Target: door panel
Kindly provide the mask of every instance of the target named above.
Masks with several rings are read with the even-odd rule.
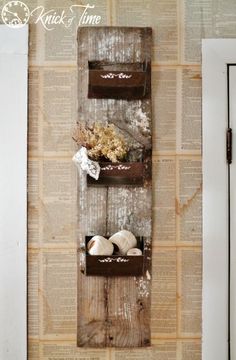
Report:
[[[26,263],[27,199],[27,104],[28,26],[20,29],[10,28],[4,25],[0,25],[0,200],[0,324],[0,359],[8,360],[15,359],[26,359]]]
[[[230,243],[230,285],[230,331],[231,355],[231,360],[236,359],[236,145],[236,80],[236,64],[234,65],[229,65],[229,124],[232,129],[232,163],[230,166],[230,170],[229,174],[230,180]]]

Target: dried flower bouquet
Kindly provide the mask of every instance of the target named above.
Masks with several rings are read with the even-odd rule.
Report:
[[[79,146],[86,147],[88,156],[91,160],[100,161],[110,161],[114,163],[121,161],[125,161],[125,159],[128,153],[128,147],[123,136],[118,134],[113,124],[109,124],[103,125],[95,122],[92,126],[78,125],[75,131],[74,130],[73,138]]]

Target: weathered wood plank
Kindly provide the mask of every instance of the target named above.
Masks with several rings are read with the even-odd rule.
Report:
[[[79,179],[80,185],[78,193],[78,202],[79,206],[78,217],[78,236],[79,240],[78,263],[78,323],[77,340],[78,346],[87,346],[88,343],[92,347],[104,347],[106,344],[106,307],[104,303],[104,289],[106,285],[106,279],[99,277],[87,277],[80,271],[84,271],[85,263],[85,235],[90,234],[102,233],[106,231],[105,223],[102,218],[106,212],[106,199],[107,193],[106,189],[99,189],[99,194],[96,188],[87,189],[86,176],[80,170]]]
[[[110,346],[123,347],[131,347],[146,346],[150,344],[150,278],[150,264],[147,255],[146,249],[149,242],[149,237],[145,244],[144,260],[145,264],[145,271],[144,275],[140,277],[128,277],[124,279],[119,277],[115,278],[109,278],[108,283],[108,318],[110,322],[109,331],[107,335],[107,342]],[[151,206],[149,190],[141,188],[124,188],[119,191],[115,188],[109,188],[108,209],[107,208],[108,218],[108,233],[113,233],[123,228],[131,231],[137,236],[139,235],[150,236],[150,232]],[[147,276],[146,271],[149,271]]]
[[[118,231],[123,228],[131,231],[137,236],[142,236],[146,237],[144,256],[145,260],[145,274],[140,277],[121,277],[107,278],[86,276],[80,273],[78,275],[78,346],[95,347],[115,346],[120,347],[129,347],[146,346],[150,344],[150,302],[151,246],[151,182],[146,183],[146,188],[126,187],[116,188],[110,187],[88,188],[83,174],[79,174],[79,224],[78,235],[80,242],[79,260],[82,255],[82,265],[83,267],[84,236],[93,234],[108,235]],[[103,123],[113,123],[124,136],[131,149],[129,161],[141,161],[145,152],[146,161],[150,166],[151,143],[151,99],[135,100],[131,101],[108,99],[88,99],[88,64],[92,61],[104,63],[139,63],[146,62],[150,67],[151,53],[151,29],[141,28],[97,27],[99,28],[81,28],[78,33],[78,92],[78,122],[92,123],[96,121]],[[150,151],[146,158],[146,150]],[[129,64],[127,70],[131,69]]]

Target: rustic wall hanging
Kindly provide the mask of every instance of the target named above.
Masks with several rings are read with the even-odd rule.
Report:
[[[151,184],[151,49],[152,33],[151,28],[107,27],[79,28],[78,35],[78,125],[79,129],[75,139],[82,147],[73,160],[79,164],[78,187],[78,235],[79,239],[78,254],[78,297],[77,342],[79,347],[137,347],[150,345],[150,291],[151,269],[151,209],[152,205]],[[111,137],[111,141],[104,142],[107,134]],[[100,132],[105,136],[100,138]]]

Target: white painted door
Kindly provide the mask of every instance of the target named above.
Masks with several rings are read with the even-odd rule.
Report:
[[[229,88],[229,125],[232,129],[232,162],[230,166],[229,176],[230,180],[230,223],[229,225],[230,229],[230,266],[229,270],[230,284],[230,308],[229,315],[230,319],[231,359],[236,359],[236,145],[236,79],[236,60],[235,63],[228,66]]]
[[[26,266],[26,250],[27,216],[26,212],[27,204],[27,92],[28,66],[28,27],[26,26],[20,29],[10,28],[4,25],[0,25],[0,360],[26,360],[26,352],[27,335],[26,326],[27,320],[26,309]]]
[[[203,40],[202,52],[203,94],[203,115],[202,119],[203,125],[203,360],[236,360],[236,39]],[[229,154],[227,160],[227,133],[228,139],[232,137],[232,163],[230,163]]]

